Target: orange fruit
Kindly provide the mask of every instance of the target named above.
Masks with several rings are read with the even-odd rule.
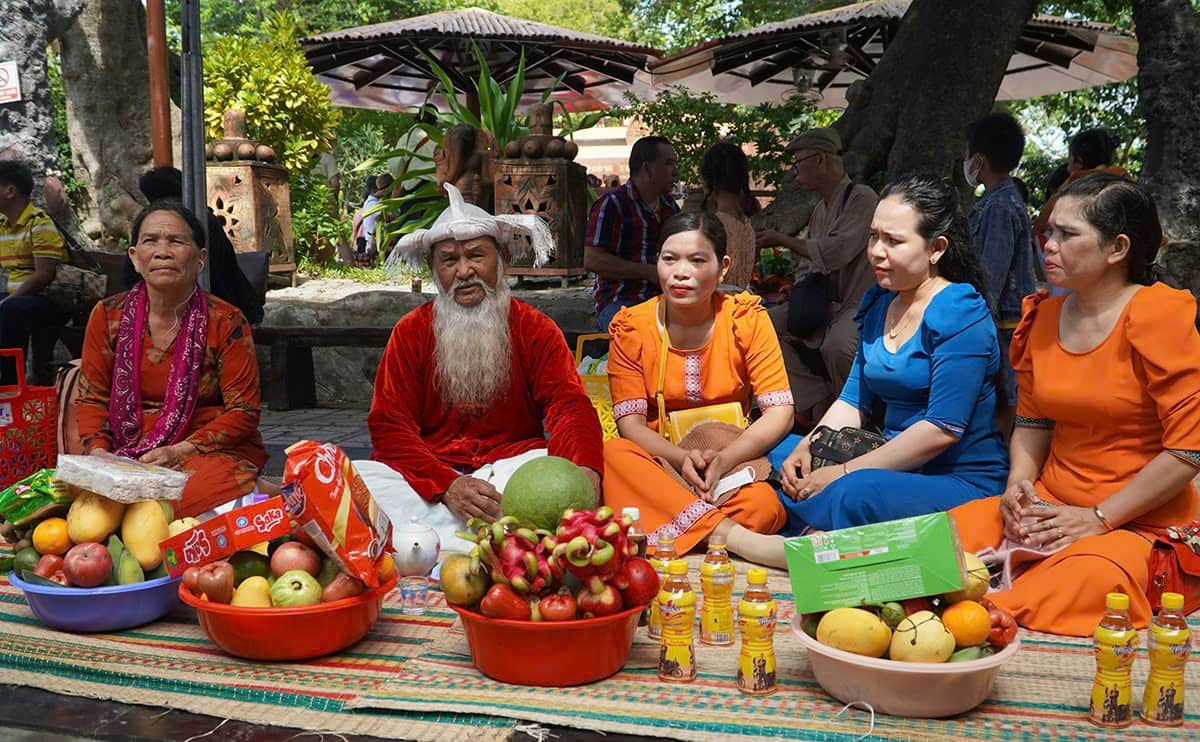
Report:
[[[972,600],[964,600],[953,604],[944,610],[941,618],[944,625],[955,636],[955,642],[958,647],[968,647],[977,646],[987,641],[991,627],[991,620],[987,609],[981,604]]]
[[[394,562],[390,554],[384,553],[379,560],[377,565],[379,572],[379,578],[381,583],[386,583],[395,575],[396,571]]]
[[[71,547],[72,543],[68,536],[67,521],[60,517],[44,519],[35,528],[32,535],[33,546],[39,553],[44,554],[64,555]]]

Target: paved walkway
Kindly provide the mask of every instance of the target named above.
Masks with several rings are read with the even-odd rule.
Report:
[[[260,429],[266,447],[271,456],[264,470],[266,476],[277,477],[282,475],[285,456],[284,449],[298,441],[306,439],[337,444],[345,450],[352,459],[369,457],[371,446],[367,423],[367,409],[314,408],[283,411],[261,410]]]

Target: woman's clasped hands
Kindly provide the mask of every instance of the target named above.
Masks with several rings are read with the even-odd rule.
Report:
[[[732,466],[717,451],[710,449],[682,449],[684,454],[679,468],[681,476],[701,500],[715,505],[713,493],[717,484]]]

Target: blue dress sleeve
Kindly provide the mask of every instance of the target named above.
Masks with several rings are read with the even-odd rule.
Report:
[[[947,296],[940,296],[927,309],[923,324],[931,347],[930,370],[930,391],[925,420],[959,438],[966,431],[983,391],[994,386],[993,378],[998,371],[1000,353],[996,327],[986,301],[974,288],[967,284],[954,284],[942,290]]]
[[[858,310],[853,318],[859,329],[856,355],[851,369],[839,396],[840,400],[856,408],[865,415],[869,415],[876,401],[876,396],[869,387],[864,377],[865,360],[864,342],[878,337],[882,333],[883,319],[887,304],[882,299],[890,293],[877,286],[873,286],[866,292]]]

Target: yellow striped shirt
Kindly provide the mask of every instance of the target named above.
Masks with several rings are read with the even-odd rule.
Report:
[[[66,260],[63,238],[48,215],[39,208],[29,202],[15,223],[10,223],[7,217],[0,213],[0,269],[7,270],[10,283],[19,283],[33,274],[35,258],[49,258],[61,261]]]

